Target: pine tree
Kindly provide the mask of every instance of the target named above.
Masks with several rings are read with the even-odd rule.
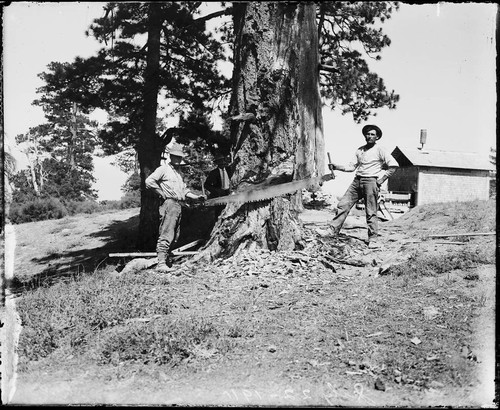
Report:
[[[379,59],[381,50],[391,43],[379,26],[398,8],[397,2],[336,2],[302,3],[298,2],[234,3],[206,17],[198,17],[201,2],[107,3],[104,17],[95,20],[88,32],[106,45],[95,56],[84,60],[77,57],[72,67],[76,84],[86,84],[77,102],[81,107],[105,109],[111,118],[99,135],[105,152],[112,153],[134,147],[138,154],[142,192],[139,249],[152,250],[157,237],[158,201],[153,194],[144,189],[145,178],[158,166],[164,147],[174,137],[188,143],[189,151],[195,146],[202,151],[216,147],[231,154],[239,163],[232,182],[235,189],[247,179],[261,180],[276,172],[295,179],[323,173],[324,167],[323,142],[320,95],[333,108],[352,114],[355,121],[364,120],[379,107],[394,108],[399,98],[394,92],[388,92],[382,79],[370,71],[365,57]],[[301,198],[297,194],[291,201],[277,200],[268,209],[274,213],[265,229],[244,241],[236,238],[232,250],[245,247],[244,242],[257,241],[263,246],[280,249],[295,246],[301,240],[294,213],[301,209]],[[216,133],[209,129],[200,137],[194,137],[192,124],[207,116],[211,103],[227,93],[232,89],[230,106],[223,131]],[[219,41],[205,31],[205,20],[232,13],[234,29],[225,25]],[[231,82],[226,81],[217,69],[217,62],[225,60],[223,42],[229,42],[234,70]],[[182,124],[173,128],[165,127],[163,101],[171,105],[167,115],[180,114]],[[198,153],[195,159],[205,161],[207,157]],[[246,115],[247,121],[230,120]],[[196,142],[201,137],[206,143]]]

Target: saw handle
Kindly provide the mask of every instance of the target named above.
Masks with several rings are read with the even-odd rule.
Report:
[[[330,154],[328,151],[327,155],[328,155],[329,164],[332,164],[331,157],[330,158]],[[335,175],[332,169],[331,171],[332,179],[335,179]]]

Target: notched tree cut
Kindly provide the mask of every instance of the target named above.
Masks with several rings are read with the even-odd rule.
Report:
[[[230,134],[233,158],[239,163],[231,181],[234,191],[271,180],[273,184],[279,180],[288,181],[324,175],[324,148],[318,66],[319,62],[319,51],[317,37],[316,8],[314,3],[247,2],[235,4],[233,9],[235,33],[233,88],[228,117],[248,120],[230,122]],[[221,214],[209,240],[197,259],[231,256],[240,251],[258,248],[274,250],[293,250],[301,247],[301,228],[297,217],[302,208],[301,191],[294,194],[259,202],[243,204],[228,204]]]

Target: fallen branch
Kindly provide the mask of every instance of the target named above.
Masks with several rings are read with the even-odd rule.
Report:
[[[453,237],[472,236],[483,236],[496,235],[496,232],[486,232],[484,233],[471,233],[457,234],[459,233],[451,234],[442,234],[430,235],[427,237],[432,238],[440,238]]]
[[[144,258],[151,257],[157,257],[157,253],[155,252],[131,252],[129,253],[111,253],[110,252],[109,257],[140,257]]]
[[[140,257],[144,258],[149,257],[157,257],[157,252],[130,252],[128,253],[110,253],[108,257]],[[172,252],[173,255],[193,255],[199,253],[196,251],[184,252],[184,250],[191,248],[197,245],[203,241],[201,239],[189,243],[175,249]]]
[[[111,253],[110,252],[109,257],[133,257],[133,258],[137,257],[144,258],[153,257],[157,257],[157,253],[155,252],[142,252],[144,253],[136,252],[137,253],[132,252],[130,253]],[[173,256],[186,255],[194,255],[200,253],[197,251],[187,251],[181,252],[176,250],[171,252]]]
[[[331,261],[335,263],[350,265],[351,266],[362,267],[366,266],[366,263],[361,261],[355,260],[351,260],[339,259],[326,254],[325,253],[324,257]]]
[[[367,338],[379,336],[384,334],[384,332],[377,332],[372,334],[366,335]]]
[[[319,258],[320,262],[324,264],[324,265],[335,273],[336,273],[336,271],[335,267],[324,258]]]
[[[310,261],[310,257],[305,257],[298,255],[284,255],[284,257],[292,262],[296,263],[299,262],[307,263]]]

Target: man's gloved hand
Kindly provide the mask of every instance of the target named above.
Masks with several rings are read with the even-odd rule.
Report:
[[[334,165],[336,164],[330,163],[329,162],[328,166],[331,171],[333,171],[337,169],[338,168]]]

